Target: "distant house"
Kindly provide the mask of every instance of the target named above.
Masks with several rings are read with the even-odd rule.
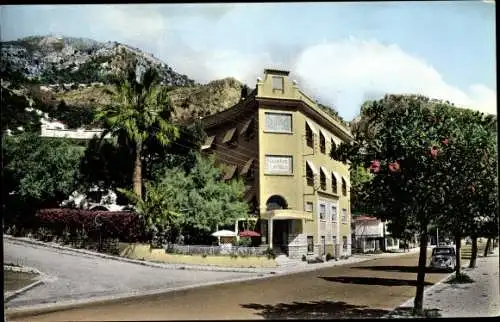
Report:
[[[379,250],[391,250],[399,248],[399,240],[392,237],[390,233],[387,229],[387,224],[376,217],[366,216],[358,216],[353,218],[354,224],[354,236],[356,249],[360,252],[363,252]]]

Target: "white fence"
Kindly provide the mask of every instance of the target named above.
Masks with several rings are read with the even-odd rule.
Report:
[[[224,245],[218,246],[196,245],[186,245],[170,244],[165,246],[166,253],[173,253],[191,255],[195,254],[208,255],[220,255],[259,256],[263,256],[268,246],[249,247],[245,246]]]

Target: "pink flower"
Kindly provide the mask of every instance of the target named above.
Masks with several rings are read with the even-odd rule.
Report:
[[[473,185],[469,186],[469,187],[474,194],[475,191],[475,187],[476,186]]]
[[[389,164],[389,168],[390,172],[399,172],[400,170],[400,162],[401,161],[397,160],[394,162]]]
[[[370,171],[374,173],[378,173],[380,170],[380,161],[378,160],[373,160],[371,163],[370,167]]]
[[[442,142],[443,144],[448,145],[449,141],[448,138],[445,138]]]
[[[435,159],[436,159],[437,155],[438,155],[438,151],[439,151],[437,147],[435,146],[434,145],[431,149],[430,153],[432,158]]]

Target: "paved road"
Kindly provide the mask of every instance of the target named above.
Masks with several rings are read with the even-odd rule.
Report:
[[[342,266],[337,266],[314,271],[274,277],[267,279],[225,284],[144,297],[139,299],[110,303],[22,318],[17,320],[42,321],[137,320],[256,319],[269,318],[273,319],[284,318],[313,318],[380,317],[415,295],[416,266],[418,261],[418,254],[407,254],[399,257],[383,258]],[[444,278],[448,273],[427,273],[425,281],[431,285]]]
[[[51,248],[29,245],[16,244],[4,239],[4,263],[12,263],[35,268],[48,275],[50,279],[44,284],[32,289],[7,303],[5,308],[9,308],[68,300],[84,299],[89,297],[115,295],[140,291],[148,291],[202,283],[227,280],[256,275],[258,274],[223,272],[175,270],[150,267],[107,259],[91,256],[85,256],[64,252]]]

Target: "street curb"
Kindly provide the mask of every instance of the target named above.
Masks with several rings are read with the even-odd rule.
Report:
[[[308,272],[314,270],[335,266],[346,265],[353,262],[343,262],[335,264],[339,262],[334,261],[335,265],[327,265],[307,267],[300,267],[296,269],[286,270],[288,269],[282,267],[268,268],[257,268],[253,269],[249,268],[233,268],[227,267],[177,264],[157,263],[146,261],[142,261],[111,255],[79,249],[38,241],[23,237],[15,237],[8,235],[4,235],[4,238],[14,243],[23,244],[29,244],[61,250],[74,254],[76,253],[92,257],[92,256],[146,266],[165,269],[208,271],[231,272],[242,273],[265,274],[275,274],[284,275],[303,272]],[[361,262],[380,258],[401,256],[415,252],[415,250],[413,249],[408,252],[396,253],[388,253],[360,256],[353,255],[352,257],[362,259],[355,262]]]
[[[52,248],[72,253],[82,254],[87,256],[91,256],[131,263],[146,266],[166,269],[187,270],[210,271],[232,272],[241,273],[266,273],[268,274],[273,272],[273,268],[262,268],[258,269],[221,267],[213,266],[202,266],[194,265],[157,263],[132,259],[85,250],[41,242],[26,238],[20,238],[7,235],[3,235],[4,238],[14,243],[23,244],[30,244],[48,248]]]
[[[245,277],[228,280],[208,282],[184,286],[174,287],[149,291],[132,292],[115,295],[96,297],[88,299],[62,301],[54,303],[40,304],[29,306],[25,306],[18,308],[5,309],[5,317],[12,318],[44,314],[60,311],[83,308],[91,305],[110,304],[117,302],[143,298],[143,297],[148,296],[160,295],[202,287],[234,283],[255,280],[267,279],[275,276],[269,275],[259,274],[259,276]]]
[[[22,288],[12,292],[13,293],[6,292],[4,295],[4,304],[15,298],[20,295],[21,295],[26,292],[37,286],[45,283],[44,280],[42,280],[40,279]]]
[[[4,303],[6,303],[18,296],[28,291],[37,286],[45,283],[47,276],[38,270],[34,268],[21,266],[21,267],[14,266],[8,265],[4,265],[4,270],[9,270],[15,272],[26,272],[38,274],[37,280],[34,282],[22,288],[15,290],[17,291],[12,291],[4,292]]]
[[[413,306],[412,302],[414,301],[415,297],[412,297],[401,304],[393,308],[390,312],[383,316],[381,317],[384,318],[390,318],[390,316],[389,315],[399,308],[413,308]],[[438,286],[442,284],[452,276],[455,274],[455,270],[433,285],[426,289],[424,287],[424,291],[423,296],[425,300],[425,298],[426,294]],[[462,265],[462,268],[468,266],[468,262],[466,265]]]

